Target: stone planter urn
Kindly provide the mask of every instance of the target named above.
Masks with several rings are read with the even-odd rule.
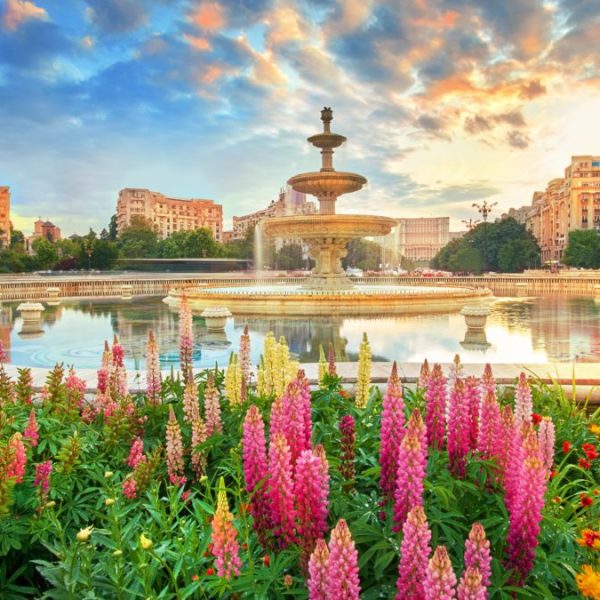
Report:
[[[208,330],[211,331],[224,330],[228,318],[232,316],[231,312],[225,307],[210,307],[204,309],[200,316],[204,319]]]
[[[41,313],[45,310],[44,306],[40,303],[21,303],[16,310],[20,313],[22,318],[24,322],[33,322],[41,320]]]
[[[47,304],[50,306],[56,306],[60,304],[60,288],[56,287],[49,287],[46,291],[47,297],[48,299]]]
[[[486,333],[484,329],[466,329],[464,340],[460,344],[465,350],[476,351],[485,351],[492,345],[487,340]]]
[[[461,315],[465,317],[465,322],[469,330],[481,331],[485,329],[486,321],[491,312],[489,307],[485,305],[471,305],[473,306],[466,305],[460,312]]]
[[[133,288],[131,284],[122,284],[121,287],[121,298],[124,300],[131,300],[132,298],[132,290]]]

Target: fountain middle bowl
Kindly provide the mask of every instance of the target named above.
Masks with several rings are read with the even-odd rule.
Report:
[[[397,223],[393,218],[368,215],[340,214],[315,214],[313,215],[298,215],[265,219],[262,223],[263,232],[274,237],[284,237],[307,240],[331,237],[343,239],[351,239],[387,235]]]
[[[331,195],[338,196],[360,190],[367,182],[366,178],[360,175],[354,173],[331,170],[332,171],[319,171],[303,173],[294,176],[289,179],[287,183],[296,191],[319,197],[324,195],[328,196]]]

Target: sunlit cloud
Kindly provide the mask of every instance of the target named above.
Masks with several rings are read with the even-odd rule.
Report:
[[[27,0],[7,0],[2,16],[2,24],[5,29],[13,31],[17,29],[20,25],[29,20],[34,19],[41,19],[43,20],[48,18],[47,12],[44,8],[37,6],[34,2]]]

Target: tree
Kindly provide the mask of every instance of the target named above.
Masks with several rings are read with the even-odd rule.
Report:
[[[111,217],[109,224],[108,231],[108,237],[111,241],[115,241],[117,238],[117,215],[114,213]]]
[[[156,256],[158,245],[158,236],[151,222],[141,216],[136,216],[132,217],[129,227],[123,231],[119,239],[119,247],[121,255],[126,258],[146,258]]]
[[[381,260],[381,246],[374,242],[362,239],[354,239],[349,242],[347,246],[347,255],[342,262],[344,268],[352,267],[364,270],[378,270]]]
[[[579,230],[570,232],[567,246],[563,255],[563,262],[570,266],[595,269],[600,268],[600,232],[593,230]]]
[[[91,257],[91,264],[92,268],[103,270],[111,269],[114,265],[118,256],[118,248],[114,242],[108,240],[100,239],[95,243]]]
[[[33,246],[36,256],[36,262],[39,268],[43,270],[48,269],[58,262],[58,250],[55,244],[44,238],[38,238],[33,242]]]
[[[275,254],[275,266],[277,269],[288,270],[302,270],[306,265],[303,256],[302,248],[301,244],[295,243],[283,245]]]
[[[523,272],[525,269],[534,267],[539,261],[539,248],[530,239],[512,239],[503,244],[498,253],[498,267],[500,271],[510,273]]]
[[[483,269],[484,263],[482,253],[475,247],[464,244],[454,253],[450,257],[448,263],[448,269],[451,271],[462,271],[471,273],[480,274]]]

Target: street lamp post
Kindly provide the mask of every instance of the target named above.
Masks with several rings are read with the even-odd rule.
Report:
[[[488,263],[487,240],[487,220],[489,215],[492,211],[493,207],[497,205],[497,202],[489,203],[485,199],[481,204],[477,203],[473,203],[472,206],[476,208],[481,215],[483,220],[484,227],[483,231],[484,251],[484,270],[488,271]]]
[[[467,220],[462,220],[462,223],[467,227],[468,231],[472,231],[480,222],[480,220],[474,220],[470,218]]]

